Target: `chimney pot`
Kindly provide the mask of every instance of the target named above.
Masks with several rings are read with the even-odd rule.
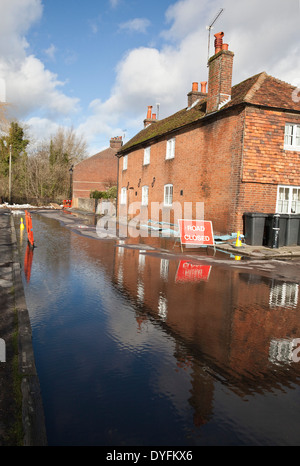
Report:
[[[215,54],[221,51],[222,50],[223,40],[224,32],[219,32],[214,35],[215,39],[214,46],[215,44]]]
[[[192,91],[195,92],[196,91],[197,93],[198,89],[198,83],[197,82],[193,82],[192,85]]]
[[[200,83],[201,85],[201,91],[202,93],[206,93],[206,87],[207,83],[208,82],[204,81]]]
[[[147,119],[151,119],[152,108],[154,108],[152,106],[148,106]]]
[[[154,112],[152,115],[152,119],[155,120],[156,120],[156,115]]]
[[[229,45],[228,44],[224,44],[223,42],[222,46],[222,50],[228,50]]]

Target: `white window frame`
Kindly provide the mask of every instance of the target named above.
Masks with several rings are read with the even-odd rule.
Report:
[[[147,165],[150,164],[150,157],[151,147],[149,146],[144,149],[144,156],[143,165]]]
[[[285,126],[284,147],[285,151],[286,150],[300,151],[300,124],[290,123],[286,123]]]
[[[122,187],[121,189],[120,198],[120,204],[125,205],[127,202],[127,189],[126,187]]]
[[[300,214],[300,186],[294,186],[278,185],[277,191],[276,212],[280,214],[280,213],[285,214]]]
[[[149,187],[150,186],[145,185],[143,186],[142,187],[142,201],[141,205],[144,206],[148,206]]]
[[[171,184],[167,184],[165,185],[164,186],[164,206],[171,207],[173,203],[173,185]]]
[[[171,159],[175,157],[175,137],[168,140],[167,139],[166,154],[166,159]]]
[[[123,158],[123,170],[127,170],[128,162],[128,155],[125,155]]]

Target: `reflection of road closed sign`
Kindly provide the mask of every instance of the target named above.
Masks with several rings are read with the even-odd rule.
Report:
[[[205,246],[214,245],[214,241],[212,223],[211,221],[197,220],[187,220],[179,219],[179,228],[180,234],[181,244]]]
[[[176,282],[182,282],[197,281],[201,280],[208,281],[211,269],[211,266],[209,265],[196,264],[188,261],[182,260],[179,265],[176,276]]]

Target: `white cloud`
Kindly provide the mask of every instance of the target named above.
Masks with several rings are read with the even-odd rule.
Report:
[[[1,0],[0,31],[0,54],[1,60],[12,56],[14,59],[21,59],[25,57],[28,44],[25,38],[25,35],[31,25],[33,24],[41,18],[43,10],[41,0]]]
[[[76,111],[78,99],[66,96],[61,90],[64,83],[58,80],[57,76],[45,68],[44,64],[33,55],[27,54],[28,44],[26,40],[26,34],[31,26],[40,19],[43,11],[41,0],[1,0],[0,33],[0,78],[6,82],[6,101],[12,104],[10,108],[14,117],[21,119],[37,109],[43,111],[45,115],[60,116]],[[47,51],[49,57],[54,57],[55,48],[52,44]]]
[[[38,108],[46,114],[57,115],[65,115],[75,111],[78,100],[67,96],[60,92],[59,87],[63,86],[63,83],[57,80],[57,76],[46,69],[41,61],[31,55],[12,67],[7,67],[5,74],[6,78],[7,94],[8,103],[12,101],[11,95],[13,98],[13,110],[20,118]]]
[[[51,135],[55,134],[61,125],[46,118],[33,117],[27,120],[25,125],[27,129],[27,133],[29,134],[29,138],[31,142],[31,146],[34,147],[37,142],[39,144],[40,141],[48,140],[51,136]]]
[[[126,30],[130,32],[146,33],[147,29],[150,25],[151,24],[149,20],[145,18],[135,18],[131,20],[130,20],[119,25],[119,31]]]

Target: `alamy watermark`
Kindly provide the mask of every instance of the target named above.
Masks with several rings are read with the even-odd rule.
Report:
[[[271,340],[270,344],[269,355],[270,361],[276,364],[281,363],[287,363],[296,362],[294,363],[300,362],[300,338],[289,339],[288,338],[284,339],[275,339]]]
[[[178,231],[178,219],[191,219],[204,220],[204,202],[173,202],[171,206],[167,206],[162,202],[152,202],[145,206],[140,202],[131,202],[133,203],[119,205],[117,218],[114,217],[115,207],[113,203],[105,203],[105,214],[98,221],[96,227],[97,235],[101,238],[118,236],[125,237],[157,237],[165,233],[171,234]]]
[[[1,337],[0,339],[0,362],[6,362],[6,346],[5,342]]]

